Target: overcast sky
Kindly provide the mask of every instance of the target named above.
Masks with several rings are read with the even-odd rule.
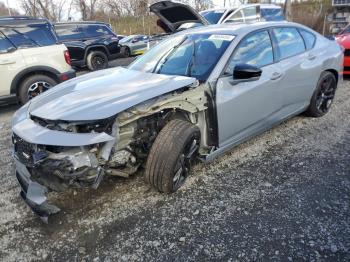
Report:
[[[21,11],[20,4],[19,5],[20,1],[18,0],[0,0],[0,2],[6,3],[5,4],[6,6],[8,2],[8,5],[12,8],[14,8],[20,11]],[[219,6],[224,6],[224,1],[226,0],[212,0],[214,4],[214,5]],[[228,0],[225,2],[229,3],[230,1]],[[234,2],[233,0],[232,2]]]

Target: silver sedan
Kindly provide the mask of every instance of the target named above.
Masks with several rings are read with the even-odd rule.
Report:
[[[48,189],[59,191],[71,186],[78,187],[90,186],[96,188],[105,175],[127,177],[143,167],[145,181],[160,192],[173,192],[179,189],[188,176],[191,164],[195,158],[208,161],[240,143],[299,113],[314,117],[321,117],[330,110],[338,84],[341,80],[343,53],[338,45],[310,29],[299,24],[284,22],[265,23],[244,25],[216,25],[187,30],[169,37],[154,47],[127,68],[113,68],[91,73],[63,83],[36,97],[15,113],[12,125],[16,175],[22,189],[21,195],[32,210],[45,219],[51,214],[58,212],[59,208],[48,203],[45,194]]]
[[[120,40],[119,43],[121,47],[122,53],[123,53],[125,57],[140,55],[144,53],[148,50],[149,46],[149,37],[145,35],[130,35]]]

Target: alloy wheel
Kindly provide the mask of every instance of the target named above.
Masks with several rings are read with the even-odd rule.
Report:
[[[173,187],[174,191],[181,187],[181,186],[185,181],[188,175],[191,165],[191,163],[195,154],[199,147],[199,142],[198,138],[194,136],[189,141],[186,145],[175,166],[175,173],[173,179]]]
[[[333,78],[329,77],[326,77],[321,84],[321,87],[319,92],[316,98],[316,107],[319,112],[324,113],[328,112],[329,109],[333,101],[335,94],[336,88],[336,84]]]
[[[95,70],[103,69],[105,65],[105,59],[101,56],[100,56],[97,55],[92,58],[91,62],[93,66],[94,69],[95,67]]]
[[[43,81],[38,81],[40,82],[36,82],[32,84],[31,84],[27,91],[28,99],[29,100],[42,93],[46,91],[52,87],[52,85],[47,82]]]

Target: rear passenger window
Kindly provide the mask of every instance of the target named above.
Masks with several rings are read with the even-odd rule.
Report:
[[[293,28],[288,27],[284,28],[277,28],[273,29],[274,34],[276,38],[278,47],[279,49],[279,58],[282,59],[295,55],[299,54],[305,51],[305,47],[303,39],[296,28]]]
[[[79,31],[77,26],[71,25],[56,25],[55,28],[55,30],[57,34],[60,41],[71,40],[79,39],[82,38],[82,33]]]
[[[52,32],[52,30],[50,26],[46,25],[30,25],[24,27],[16,28],[16,31],[20,34],[22,34],[27,38],[31,40],[38,46],[47,46],[56,44],[56,40]]]
[[[83,33],[86,37],[98,37],[106,35],[109,35],[114,34],[111,31],[107,26],[103,25],[84,25],[82,26],[81,26]]]
[[[28,26],[8,28],[4,29],[4,33],[7,37],[16,47],[21,48],[25,48],[42,46],[46,46],[56,44],[56,40],[51,29],[48,25],[28,25]]]
[[[233,74],[234,67],[238,64],[247,64],[252,65],[258,67],[262,67],[269,64],[273,63],[274,59],[273,56],[273,52],[272,45],[268,31],[261,31],[248,36],[243,40],[242,40],[236,49],[232,58],[226,71],[227,74]]]
[[[0,33],[0,54],[5,53],[6,53],[15,47]]]
[[[7,28],[3,30],[3,31],[7,38],[18,48],[26,48],[37,47],[38,45],[32,40],[25,35],[19,32],[15,29],[11,29]]]
[[[308,50],[312,48],[313,48],[314,44],[315,44],[316,38],[313,34],[305,30],[301,29],[300,28],[300,32],[304,40],[307,51]]]

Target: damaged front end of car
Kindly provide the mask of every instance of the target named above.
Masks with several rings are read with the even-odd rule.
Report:
[[[49,216],[59,212],[59,208],[49,203],[46,195],[50,191],[62,192],[71,187],[88,187],[97,188],[105,175],[124,177],[128,177],[136,172],[141,165],[146,161],[149,151],[160,130],[165,126],[167,122],[175,117],[183,117],[196,124],[205,126],[205,113],[207,101],[204,87],[192,88],[188,86],[184,89],[165,94],[138,104],[105,119],[84,121],[49,120],[29,114],[28,106],[22,107],[14,116],[12,126],[13,134],[14,156],[16,167],[16,176],[22,189],[21,196],[30,208],[46,222]]]

